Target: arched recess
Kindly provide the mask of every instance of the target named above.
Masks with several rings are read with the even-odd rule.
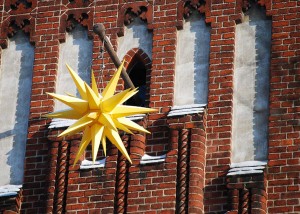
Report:
[[[0,44],[2,48],[7,48],[7,42],[8,42],[7,38],[10,38],[14,36],[19,30],[23,31],[25,34],[29,36],[30,43],[34,46],[36,38],[35,35],[35,19],[30,15],[19,15],[17,16],[11,16],[5,20],[2,24],[0,28]]]
[[[174,106],[185,106],[206,105],[208,96],[208,86],[209,64],[210,42],[210,26],[206,24],[208,21],[205,15],[209,12],[207,2],[201,0],[196,2],[192,1],[180,1],[178,4],[178,16],[177,27],[179,30],[177,33],[176,60],[174,93]]]
[[[130,105],[139,106],[148,106],[149,104],[149,93],[150,83],[151,65],[151,61],[148,55],[141,49],[137,48],[134,48],[127,52],[127,53],[124,57],[125,63],[125,67],[134,85],[134,86],[139,88],[139,92],[138,93],[135,97],[128,100],[126,104]]]
[[[30,23],[29,21],[26,29],[16,26],[16,22],[11,22],[8,26],[14,31],[9,34],[5,49],[2,50],[1,57],[0,84],[0,108],[2,112],[0,115],[0,166],[1,170],[0,177],[0,186],[10,184],[15,185],[19,185],[23,183],[24,167],[24,162],[26,146],[29,114],[32,79],[34,56],[34,47],[30,44],[29,33],[28,31]]]
[[[270,70],[272,22],[270,18],[266,16],[266,10],[255,1],[249,0],[242,19],[241,23],[237,24],[236,29],[234,69],[233,82],[233,97],[232,154],[232,163],[238,163],[248,161],[262,161],[267,160],[268,148],[268,127],[269,105],[269,74]]]
[[[82,79],[88,83],[90,83],[91,74],[92,56],[93,41],[89,38],[88,33],[87,27],[83,26],[79,23],[74,22],[72,25],[67,28],[67,32],[65,36],[65,40],[60,44],[58,68],[56,84],[56,94],[62,94],[69,93],[74,95],[79,96],[75,85],[66,67],[67,63]],[[55,110],[62,110],[68,108],[68,107],[59,101],[55,100]]]
[[[124,25],[126,26],[131,24],[138,16],[140,20],[141,20],[146,23],[148,31],[153,29],[152,19],[153,21],[153,7],[150,3],[144,2],[135,2],[133,3],[128,3],[123,5],[118,12],[117,26],[118,28],[117,35],[120,37],[124,36]]]

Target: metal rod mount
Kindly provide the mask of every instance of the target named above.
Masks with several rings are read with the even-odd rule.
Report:
[[[121,62],[119,59],[108,38],[105,34],[105,28],[103,24],[101,23],[93,26],[93,30],[95,34],[96,33],[104,44],[104,46],[106,50],[110,56],[113,62],[118,69],[121,64]],[[135,87],[126,71],[124,67],[122,69],[121,75],[123,79],[125,84],[125,88],[130,88],[134,89]]]

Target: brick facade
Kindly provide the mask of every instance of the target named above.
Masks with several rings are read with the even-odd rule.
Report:
[[[231,142],[235,25],[240,22],[243,13],[249,6],[249,0],[199,0],[115,1],[45,0],[1,1],[0,45],[2,49],[7,48],[7,40],[18,30],[24,31],[29,37],[35,49],[30,114],[25,159],[25,167],[23,188],[16,198],[0,197],[0,212],[45,213],[240,213],[273,213],[300,213],[300,113],[300,2],[295,0],[258,0],[258,4],[266,8],[266,13],[272,20],[272,39],[270,81],[269,152],[267,166],[262,174],[236,176],[227,176],[231,162]],[[149,106],[158,109],[157,113],[151,114],[137,122],[151,131],[151,135],[123,135],[122,139],[133,161],[132,166],[122,157],[114,146],[108,147],[108,155],[105,162],[105,167],[81,170],[79,162],[73,167],[74,158],[81,138],[80,134],[61,139],[56,136],[65,129],[48,129],[50,121],[41,116],[54,110],[54,101],[45,92],[55,92],[55,86],[58,64],[60,42],[64,42],[66,31],[72,30],[74,24],[80,24],[88,30],[89,37],[93,40],[93,68],[96,78],[99,78],[101,61],[99,57],[102,44],[92,30],[94,24],[103,23],[115,49],[117,45],[117,37],[124,34],[124,26],[132,21],[132,16],[141,18],[153,34],[152,62],[141,50],[133,49],[125,56],[126,66],[137,52],[147,68],[149,97]],[[182,29],[184,18],[190,14],[191,7],[205,16],[206,23],[211,26],[209,85],[208,105],[203,112],[173,117],[166,117],[173,105],[174,79],[177,31]],[[164,162],[143,165],[139,162],[145,153],[155,155],[166,155]],[[115,68],[106,51],[104,55],[105,73],[102,77],[106,83],[113,74]]]

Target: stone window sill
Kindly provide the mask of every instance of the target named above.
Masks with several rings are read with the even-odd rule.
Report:
[[[88,169],[103,168],[105,167],[106,158],[105,158],[101,160],[96,160],[94,164],[93,161],[85,160],[83,160],[80,166],[80,169],[83,170]]]
[[[57,128],[61,128],[68,127],[75,123],[78,120],[66,119],[65,119],[53,118],[48,128],[51,129]],[[133,116],[127,117],[127,118],[133,121],[141,120],[142,119],[145,117],[145,114],[138,114]]]
[[[5,186],[0,186],[0,197],[13,197],[17,196],[19,192],[22,187],[22,185],[3,185]]]
[[[166,153],[165,155],[157,156],[151,156],[146,154],[145,153],[141,159],[140,163],[141,165],[152,164],[160,163],[165,162],[166,158]]]
[[[169,112],[167,116],[169,117],[180,116],[191,114],[203,113],[205,108],[208,105],[206,104],[190,104],[192,105],[188,105],[176,106],[172,107],[170,112]]]
[[[230,165],[230,169],[227,175],[228,176],[242,175],[251,174],[262,174],[267,164],[267,161],[244,161],[246,162],[237,163],[233,163]]]

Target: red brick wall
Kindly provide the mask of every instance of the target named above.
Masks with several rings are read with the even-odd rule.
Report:
[[[228,201],[230,191],[226,186],[226,175],[230,164],[233,74],[235,26],[241,17],[242,9],[247,7],[247,0],[223,0],[191,2],[206,18],[206,22],[211,25],[211,40],[208,107],[204,115],[186,116],[168,120],[166,116],[173,104],[174,75],[177,31],[182,25],[185,1],[170,0],[166,1],[161,0],[130,4],[135,1],[93,1],[58,1],[54,0],[44,1],[33,0],[31,7],[25,9],[21,6],[13,6],[14,11],[7,2],[1,13],[2,17],[0,39],[1,47],[5,49],[7,36],[12,34],[16,28],[28,33],[35,48],[35,55],[30,115],[26,153],[22,209],[23,213],[38,213],[68,211],[68,213],[83,213],[87,210],[106,213],[111,213],[117,210],[130,213],[157,212],[173,213],[177,210],[193,213],[222,213],[230,209]],[[153,34],[152,62],[150,84],[150,106],[159,110],[157,114],[152,114],[141,123],[153,133],[146,138],[140,135],[122,137],[128,146],[133,163],[130,167],[112,145],[108,152],[105,168],[89,170],[79,170],[79,164],[72,166],[80,140],[80,135],[62,139],[55,138],[61,130],[48,130],[47,126],[51,120],[45,120],[40,116],[53,110],[53,100],[44,93],[55,92],[55,84],[59,53],[59,43],[64,41],[66,30],[71,28],[73,22],[77,22],[87,28],[94,42],[93,55],[93,67],[96,77],[101,76],[99,54],[101,42],[92,32],[92,26],[97,23],[103,23],[115,49],[117,45],[117,34],[122,35],[123,24],[128,18],[123,13],[130,5],[136,14],[143,18],[147,17],[147,27]],[[272,18],[272,47],[270,79],[269,159],[266,171],[266,187],[267,213],[300,212],[300,198],[299,181],[300,174],[299,129],[299,97],[300,89],[299,69],[300,31],[299,14],[300,2],[293,0],[259,0],[260,4],[266,7],[267,15]],[[140,166],[139,161],[144,152],[155,154],[168,154],[165,163]],[[104,84],[113,74],[114,66],[105,52],[105,63]],[[144,6],[151,12],[139,14],[138,10],[139,6]],[[21,25],[24,19],[30,20],[28,25]],[[14,19],[17,25],[10,25]],[[2,8],[4,2],[0,1]]]
[[[296,213],[300,212],[300,201],[298,200],[300,196],[300,164],[299,160],[300,154],[300,136],[299,97],[300,79],[299,50],[300,46],[299,19],[300,1],[278,1],[273,1],[271,13],[273,22],[272,46],[270,96],[269,151],[268,187],[268,203],[267,205],[269,213],[281,213],[285,212],[292,213]]]

